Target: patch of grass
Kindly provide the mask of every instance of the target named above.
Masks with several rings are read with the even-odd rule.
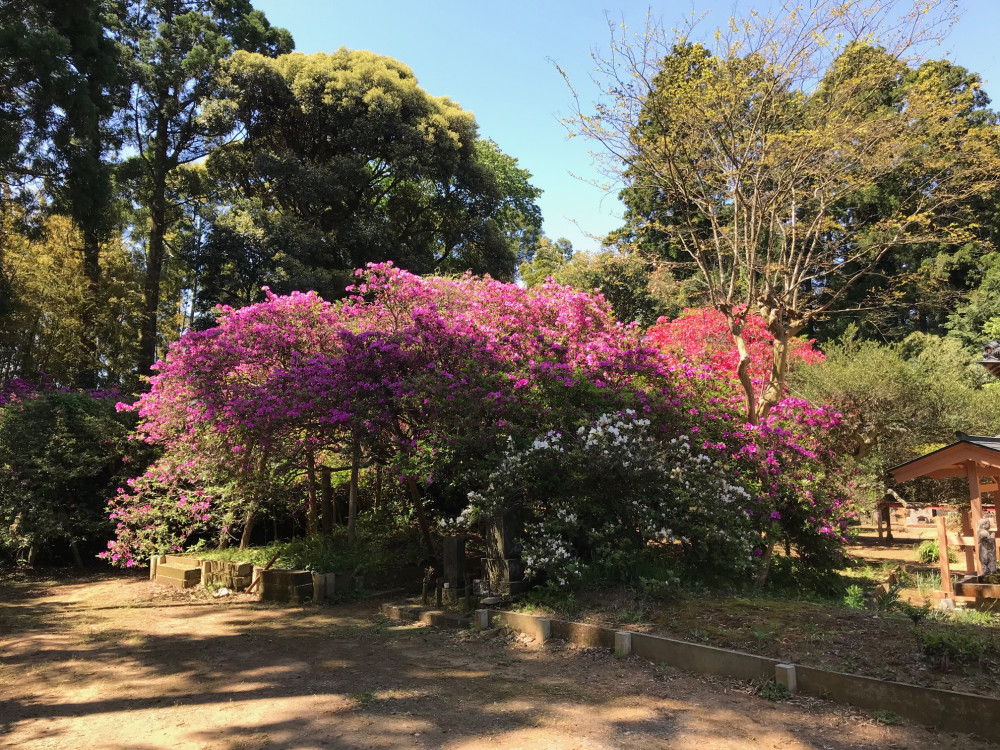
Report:
[[[780,702],[788,700],[791,696],[787,688],[773,680],[767,680],[760,686],[760,695],[767,700],[775,702]]]
[[[916,573],[914,580],[914,584],[922,598],[927,598],[935,591],[940,591],[942,582],[940,572],[932,571],[921,571]]]
[[[873,716],[878,723],[884,725],[897,725],[902,723],[902,717],[898,714],[890,710],[880,709],[873,712]]]
[[[918,639],[921,644],[923,654],[927,660],[947,670],[953,662],[965,664],[981,663],[991,650],[990,638],[980,634],[968,632],[964,630],[947,627],[930,630],[918,631]]]
[[[914,552],[917,561],[923,564],[935,564],[939,562],[940,558],[939,544],[937,540],[925,540],[914,546]],[[957,561],[957,555],[954,549],[949,548],[948,553],[948,560],[953,563]]]
[[[535,613],[541,610],[569,619],[574,619],[582,610],[582,605],[574,593],[547,586],[543,586],[530,590],[516,606],[514,610],[529,613]]]
[[[375,701],[376,697],[373,692],[360,692],[352,695],[351,698],[361,705],[365,705]]]

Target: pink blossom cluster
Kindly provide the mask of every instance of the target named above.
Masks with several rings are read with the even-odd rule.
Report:
[[[762,520],[761,534],[790,515],[788,502],[814,509],[808,532],[838,537],[842,518],[822,493],[804,494],[828,457],[822,449],[823,432],[834,426],[835,416],[788,403],[763,425],[751,429],[740,420],[725,363],[716,354],[678,357],[644,344],[640,329],[617,322],[603,297],[550,283],[527,291],[514,285],[468,275],[455,279],[416,276],[385,262],[360,271],[348,297],[340,303],[325,302],[314,293],[268,294],[265,302],[240,309],[221,308],[216,328],[183,336],[158,365],[150,390],[133,406],[141,418],[139,437],[162,447],[165,457],[110,504],[120,527],[107,556],[122,565],[154,549],[175,546],[233,522],[241,510],[276,492],[280,470],[301,476],[303,467],[318,456],[347,456],[356,444],[367,461],[393,466],[399,474],[427,479],[448,456],[485,454],[494,446],[555,429],[572,429],[600,414],[630,409],[651,419],[664,439],[688,433],[733,466],[734,477],[753,490],[751,507],[740,510]],[[182,502],[182,495],[214,485],[226,486],[197,503]],[[157,535],[157,515],[170,532]],[[698,348],[693,334],[686,348]]]

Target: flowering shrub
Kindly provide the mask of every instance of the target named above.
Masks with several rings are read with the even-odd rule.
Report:
[[[649,420],[628,411],[602,415],[569,433],[548,432],[520,451],[512,447],[482,490],[469,493],[469,505],[455,522],[460,526],[491,519],[502,513],[520,512],[525,524],[524,557],[528,574],[564,586],[581,575],[589,564],[604,567],[633,564],[640,555],[666,556],[701,572],[723,573],[734,580],[745,578],[757,566],[753,551],[759,539],[749,521],[750,493],[732,479],[725,452],[703,448],[687,434],[664,441]]]
[[[213,537],[258,509],[283,512],[316,504],[315,465],[344,466],[356,450],[364,464],[390,467],[402,481],[423,483],[429,508],[414,500],[415,517],[458,518],[459,525],[512,509],[524,513],[527,561],[533,573],[563,584],[593,565],[626,565],[639,554],[673,557],[691,569],[720,571],[738,580],[768,567],[772,544],[782,540],[825,564],[842,545],[843,509],[833,491],[824,434],[835,426],[836,416],[787,403],[754,428],[737,417],[730,374],[710,356],[686,362],[643,345],[639,329],[616,322],[603,298],[549,283],[527,291],[486,278],[420,278],[384,263],[361,271],[348,299],[333,305],[313,294],[269,295],[264,303],[237,310],[222,308],[217,328],[188,334],[173,345],[138,405],[141,439],[164,447],[164,458],[119,494],[110,505],[119,528],[106,556],[121,566],[153,552],[179,548]]]
[[[685,364],[706,369],[718,377],[728,378],[738,388],[737,369],[740,358],[724,315],[715,308],[687,308],[676,320],[662,317],[646,332],[645,343],[661,351],[672,365]],[[758,388],[766,381],[771,365],[773,336],[767,329],[764,321],[759,315],[749,315],[742,332],[751,358],[750,373],[751,380]],[[822,361],[824,355],[813,347],[814,342],[794,337],[788,344],[788,360],[791,367],[797,363],[808,364]]]

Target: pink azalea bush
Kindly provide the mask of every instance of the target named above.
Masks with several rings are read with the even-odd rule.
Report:
[[[766,564],[771,543],[785,538],[799,550],[841,550],[842,511],[837,499],[813,486],[829,471],[822,437],[837,419],[788,406],[759,428],[749,430],[735,415],[717,363],[679,361],[644,343],[639,328],[617,322],[603,297],[548,283],[528,291],[486,278],[420,278],[385,263],[363,269],[345,301],[330,304],[312,293],[270,294],[263,303],[240,309],[221,308],[216,328],[183,336],[159,365],[150,390],[133,407],[141,419],[138,438],[162,447],[164,457],[120,492],[110,505],[119,529],[105,556],[121,566],[150,554],[214,538],[250,512],[316,502],[307,468],[318,463],[343,464],[356,449],[366,463],[387,466],[402,480],[419,482],[436,519],[481,518],[516,509],[524,515],[537,572],[557,582],[597,559],[660,550],[698,564],[718,558],[737,579]],[[628,446],[617,443],[610,428],[637,436]],[[547,565],[556,549],[566,565]]]

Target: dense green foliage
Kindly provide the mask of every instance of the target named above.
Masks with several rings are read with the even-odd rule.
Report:
[[[14,399],[0,407],[0,549],[11,555],[35,554],[58,543],[73,545],[88,541],[94,554],[92,543],[110,532],[112,525],[107,516],[106,503],[116,486],[135,470],[139,445],[128,440],[134,418],[117,413],[113,400],[76,392],[53,392],[46,394]]]
[[[315,288],[334,298],[342,295],[354,267],[388,259],[414,271],[485,272],[511,280],[518,263],[533,257],[542,221],[529,173],[493,141],[480,137],[474,117],[446,98],[427,94],[404,63],[368,52],[340,51],[330,55],[291,55],[293,39],[245,0],[85,0],[11,0],[0,5],[0,282],[5,293],[0,311],[0,378],[45,376],[61,385],[117,385],[133,392],[169,343],[193,326],[208,326],[216,303],[243,305],[261,300],[264,284],[283,290]],[[22,273],[24,259],[69,236],[83,263],[71,264],[86,283],[71,282],[65,292],[77,302],[65,325],[79,341],[71,347],[63,336],[56,365],[22,351],[48,347],[27,311],[44,306],[36,284]],[[118,288],[114,310],[127,336],[109,332],[105,305],[108,286]],[[68,217],[74,231],[52,230],[51,216]],[[121,268],[121,250],[132,269]]]
[[[853,436],[851,449],[862,472],[856,487],[856,497],[867,508],[884,498],[888,469],[955,440],[956,430],[972,434],[993,434],[997,428],[997,415],[1000,411],[1000,390],[996,383],[982,385],[989,377],[957,339],[916,333],[899,344],[886,345],[860,340],[850,331],[840,342],[827,346],[825,360],[808,368],[798,368],[791,376],[791,390],[819,403],[826,403],[843,412]],[[898,491],[911,500],[947,499],[968,502],[967,484],[962,480],[919,480]]]

